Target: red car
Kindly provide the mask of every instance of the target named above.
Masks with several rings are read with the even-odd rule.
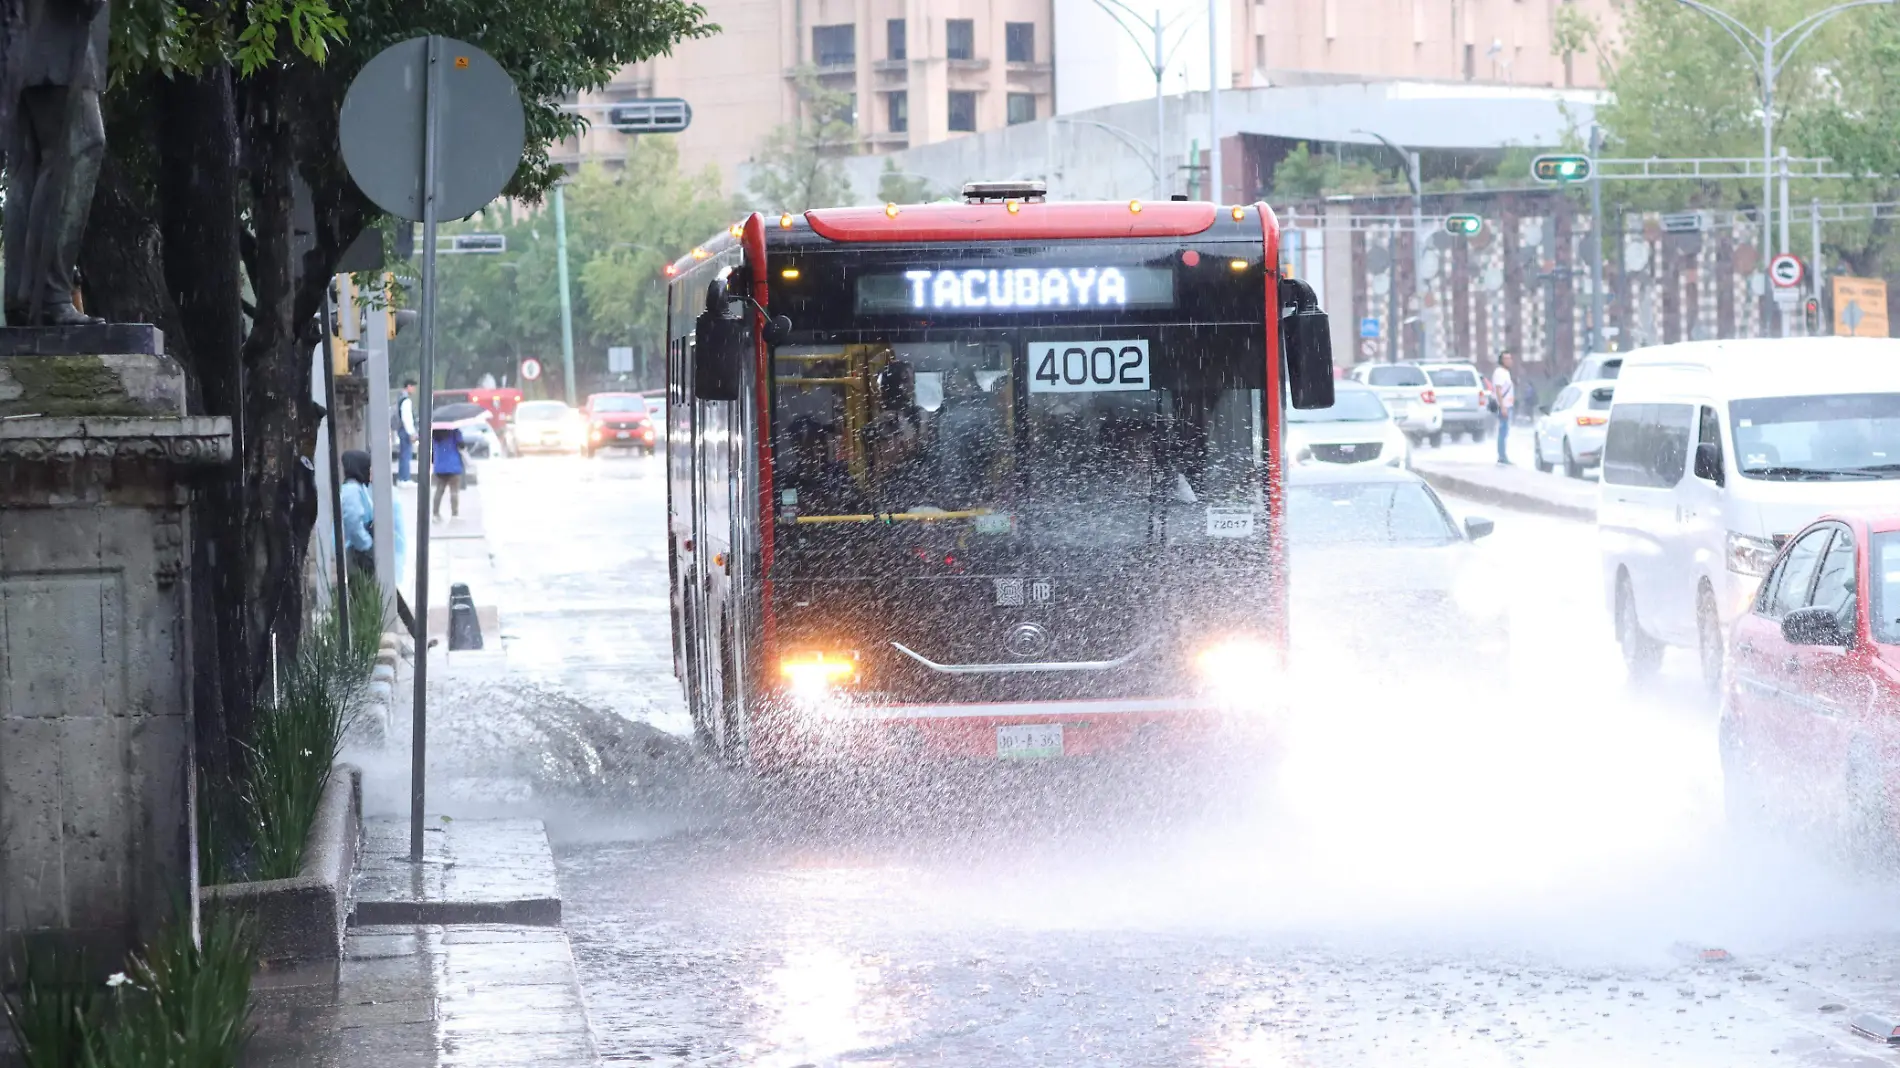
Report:
[[[589,396],[583,410],[588,429],[582,454],[591,456],[603,449],[640,449],[649,457],[656,451],[657,429],[646,405],[646,398],[636,393],[597,393]]]
[[[1897,840],[1900,787],[1900,516],[1829,515],[1809,525],[1784,544],[1751,606],[1732,629],[1720,729],[1730,812],[1745,819],[1767,815],[1777,822],[1839,829],[1852,846],[1884,849]]]

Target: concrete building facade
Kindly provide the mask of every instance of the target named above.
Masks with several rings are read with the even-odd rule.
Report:
[[[1053,0],[706,0],[710,19],[723,28],[716,37],[681,43],[671,55],[626,68],[610,85],[580,101],[595,125],[589,133],[556,153],[556,159],[612,161],[625,155],[627,138],[609,127],[610,108],[615,102],[650,97],[683,97],[693,108],[692,126],[677,136],[683,167],[691,174],[711,164],[719,167],[728,189],[735,187],[739,169],[774,130],[799,116],[801,73],[846,99],[859,138],[849,149],[861,153],[887,152],[1048,117],[1054,108]]]
[[[1300,0],[1270,6],[1258,0],[1132,0],[1129,5],[1146,20],[1158,15],[1163,25],[1164,95],[1207,91],[1210,53],[1206,37],[1209,11],[1218,22],[1225,89],[1280,87],[1321,76],[1359,80],[1415,80],[1555,88],[1595,88],[1601,86],[1597,48],[1614,39],[1619,21],[1612,0]],[[1055,91],[1065,114],[1154,96],[1152,28],[1124,14],[1118,26],[1108,0],[1054,0],[1055,51],[1061,57],[1089,57],[1084,62],[1058,64]]]

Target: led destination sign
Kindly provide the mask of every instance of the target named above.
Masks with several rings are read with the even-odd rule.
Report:
[[[1174,303],[1174,277],[1171,269],[1139,266],[1078,266],[950,269],[916,268],[897,273],[864,275],[857,279],[857,312],[873,314],[922,314],[1104,310],[1172,307]]]

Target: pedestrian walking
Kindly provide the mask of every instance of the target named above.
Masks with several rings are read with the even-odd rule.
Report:
[[[1500,353],[1491,381],[1493,410],[1497,417],[1497,464],[1508,465],[1507,441],[1510,424],[1515,405],[1515,392],[1511,368],[1514,361],[1513,354],[1507,350]]]
[[[459,517],[459,496],[464,468],[462,453],[464,441],[460,430],[452,426],[437,425],[432,428],[432,475],[434,487],[432,514],[438,520],[442,518],[440,509],[445,491],[449,497],[452,517]]]
[[[373,552],[374,508],[371,487],[371,458],[367,452],[360,450],[347,450],[339,457],[344,479],[340,492],[344,537],[348,561],[352,569],[374,580],[375,568]]]
[[[414,408],[417,380],[411,377],[405,379],[397,405],[394,422],[394,428],[398,436],[399,446],[398,481],[404,483],[413,482],[412,469],[417,430]]]

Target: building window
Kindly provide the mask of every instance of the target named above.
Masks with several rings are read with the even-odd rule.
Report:
[[[1035,27],[1033,23],[1023,22],[1009,22],[1005,24],[1006,38],[1006,61],[1012,63],[1031,63],[1035,62],[1034,35]]]
[[[970,60],[974,58],[974,21],[970,19],[948,19],[946,25],[947,57],[952,60]]]
[[[1037,117],[1036,96],[1031,93],[1009,93],[1007,97],[1007,122],[1012,125],[1034,121]]]
[[[900,18],[887,20],[887,53],[890,60],[907,60],[906,20]]]
[[[813,61],[818,67],[849,66],[855,64],[855,41],[854,24],[837,24],[833,25],[814,26],[812,30],[813,48]]]
[[[892,91],[887,94],[887,108],[888,130],[893,133],[908,133],[908,106],[907,91]]]
[[[952,132],[973,132],[977,129],[976,122],[976,93],[972,91],[949,91],[948,96],[948,129]]]

